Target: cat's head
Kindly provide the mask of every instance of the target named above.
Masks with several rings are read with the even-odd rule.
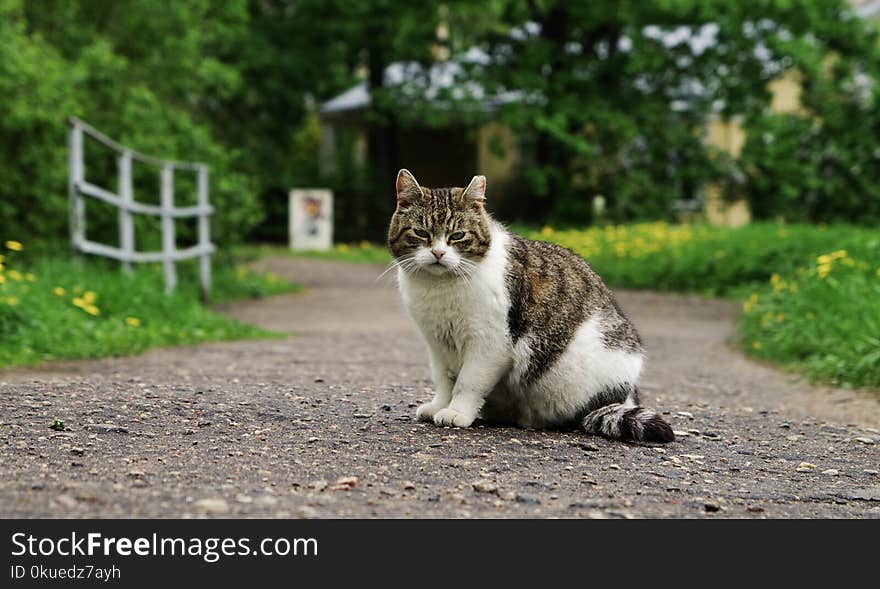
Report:
[[[486,180],[485,176],[474,176],[467,187],[437,188],[421,187],[413,175],[406,169],[401,169],[397,178],[397,207],[392,217],[388,237],[389,247],[399,266],[405,271],[439,276],[446,275],[466,275],[479,263],[489,250],[490,242],[490,221],[483,205],[485,198]]]

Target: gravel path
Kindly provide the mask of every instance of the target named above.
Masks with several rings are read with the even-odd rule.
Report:
[[[380,268],[311,260],[271,259],[261,265],[310,287],[303,293],[232,306],[223,310],[242,320],[296,335],[286,339],[224,343],[153,351],[138,357],[55,364],[43,368],[0,372],[0,516],[17,517],[840,517],[880,517],[880,395],[809,386],[790,375],[746,360],[728,345],[737,306],[724,301],[646,293],[620,293],[619,298],[642,332],[650,354],[643,385],[645,403],[662,411],[680,434],[678,442],[661,448],[631,446],[575,433],[528,431],[512,428],[443,429],[413,421],[414,407],[431,397],[424,349],[401,308],[391,280],[374,281]],[[47,428],[55,417],[65,420],[67,432]]]

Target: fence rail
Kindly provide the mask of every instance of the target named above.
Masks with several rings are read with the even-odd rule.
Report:
[[[173,290],[177,283],[175,262],[198,257],[202,298],[207,299],[211,284],[211,256],[216,249],[211,242],[209,217],[214,211],[209,202],[208,168],[204,163],[167,160],[141,154],[111,139],[86,123],[75,118],[69,118],[69,183],[71,243],[74,249],[81,252],[119,260],[127,272],[133,263],[162,262],[167,292]],[[86,180],[83,141],[85,135],[117,153],[118,188],[116,193]],[[89,240],[86,236],[86,196],[110,204],[118,209],[119,229],[119,248]],[[135,202],[132,175],[132,161],[137,161],[158,168],[160,173],[160,205]],[[135,233],[133,214],[149,215],[161,218],[162,251],[140,252],[135,250]],[[177,207],[174,203],[174,174],[176,170],[196,172],[197,206]],[[175,234],[175,219],[197,217],[198,244],[189,248],[177,249]]]

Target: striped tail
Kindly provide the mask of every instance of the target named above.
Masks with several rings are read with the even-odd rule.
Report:
[[[587,433],[601,436],[612,439],[645,443],[669,443],[676,440],[671,426],[653,411],[640,406],[629,403],[613,403],[599,408],[586,415],[581,424]]]

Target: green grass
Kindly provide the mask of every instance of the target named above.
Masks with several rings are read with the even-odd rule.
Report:
[[[48,360],[90,358],[135,354],[151,347],[189,344],[217,340],[274,337],[278,334],[231,320],[202,306],[198,298],[198,282],[194,263],[178,264],[180,285],[174,293],[165,295],[161,268],[153,266],[138,266],[131,276],[124,275],[116,264],[94,258],[72,261],[64,256],[26,258],[26,253],[6,249],[3,254],[0,284],[0,367],[35,364]],[[292,291],[296,287],[274,276],[257,274],[232,264],[214,261],[212,301],[222,302]]]
[[[698,293],[734,297],[745,301],[737,327],[738,339],[745,353],[776,362],[807,373],[811,378],[843,386],[880,387],[880,231],[846,226],[823,227],[758,223],[739,228],[654,223],[572,230],[526,230],[527,237],[560,243],[584,256],[612,287]]]
[[[880,231],[848,226],[821,226],[757,223],[739,228],[653,223],[558,230],[548,227],[541,229],[514,227],[516,231],[530,238],[559,243],[586,257],[610,286],[731,297],[746,301],[737,326],[737,338],[745,353],[807,373],[813,379],[844,386],[880,387]],[[353,262],[388,263],[391,258],[383,246],[367,244],[337,245],[331,252],[293,252],[281,247],[253,246],[242,249],[247,256],[278,255],[329,259]],[[830,265],[819,262],[827,255],[842,250],[848,252],[831,260]]]
[[[304,250],[294,251],[284,246],[262,245],[251,245],[241,246],[236,249],[236,254],[244,259],[256,259],[267,256],[275,256],[299,258],[310,258],[323,259],[356,263],[379,264],[389,264],[392,257],[385,246],[364,241],[359,243],[351,244],[336,244],[330,251]]]

